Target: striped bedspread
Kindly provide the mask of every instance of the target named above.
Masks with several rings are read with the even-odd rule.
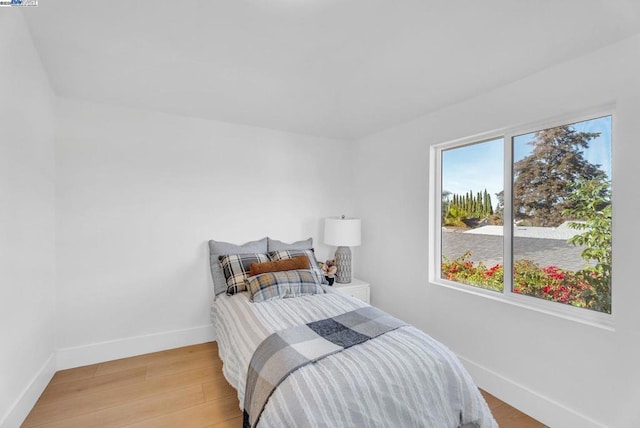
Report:
[[[497,427],[484,400],[460,362],[445,346],[412,326],[404,326],[303,367],[290,374],[273,392],[262,412],[258,427],[328,427],[433,427],[437,428],[458,427]],[[229,383],[237,389],[240,409],[244,407],[247,373],[252,356],[262,341],[275,332],[346,313],[369,305],[362,301],[342,295],[327,287],[328,293],[252,304],[245,292],[232,296],[218,295],[212,312],[224,374]]]
[[[293,327],[273,333],[259,345],[250,362],[246,384],[243,426],[254,427],[257,423],[267,401],[277,386],[296,370],[306,365],[369,340],[407,324],[376,308],[370,306],[351,311],[337,316]]]

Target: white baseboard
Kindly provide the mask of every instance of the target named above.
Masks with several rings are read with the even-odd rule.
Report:
[[[33,377],[4,416],[0,420],[0,428],[15,428],[21,425],[52,378],[56,371],[56,356],[53,352],[37,373]]]
[[[123,358],[180,347],[213,341],[216,339],[212,324],[202,326],[188,329],[176,330],[103,342],[80,346],[58,349],[57,354],[57,370],[72,368]]]
[[[520,410],[550,427],[583,428],[603,428],[605,425],[579,413],[503,376],[497,373],[463,357],[459,357],[463,364],[479,387],[512,406]]]

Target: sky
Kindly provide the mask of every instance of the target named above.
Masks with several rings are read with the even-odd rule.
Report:
[[[442,189],[455,194],[464,194],[472,190],[474,194],[482,192],[486,189],[491,196],[494,209],[497,202],[495,194],[503,190],[503,159],[504,155],[503,138],[497,139],[454,149],[442,151]]]
[[[463,194],[471,190],[474,194],[486,190],[490,195],[495,209],[497,202],[496,194],[503,190],[504,186],[503,180],[504,148],[503,138],[500,138],[442,152],[442,189],[452,193]],[[611,177],[611,138],[612,120],[611,116],[607,116],[581,122],[572,125],[577,132],[601,132],[600,136],[590,141],[589,146],[584,155],[589,162],[600,165],[603,170]],[[514,160],[518,161],[530,153],[532,148],[527,142],[533,139],[534,133],[514,137]]]

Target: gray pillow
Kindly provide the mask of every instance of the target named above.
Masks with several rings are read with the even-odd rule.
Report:
[[[294,242],[289,244],[284,242],[268,238],[268,252],[276,251],[299,250],[308,250],[313,249],[313,240],[310,236],[308,239]]]
[[[256,241],[247,242],[241,245],[225,242],[212,240],[209,241],[210,263],[210,267],[214,286],[214,291],[215,295],[225,292],[227,288],[226,280],[218,259],[220,255],[235,254],[258,253],[267,253],[268,249],[267,242],[267,237]]]

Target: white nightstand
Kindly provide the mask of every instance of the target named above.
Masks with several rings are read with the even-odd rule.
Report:
[[[364,281],[354,278],[353,277],[351,283],[340,283],[334,282],[333,287],[337,290],[343,293],[362,300],[367,303],[370,303],[370,284]]]

